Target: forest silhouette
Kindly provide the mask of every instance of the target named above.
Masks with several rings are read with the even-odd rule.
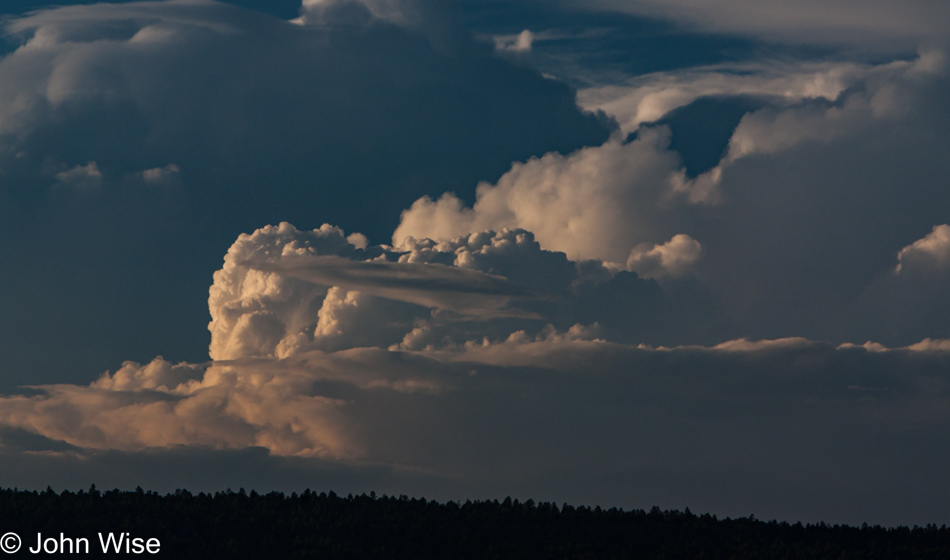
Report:
[[[161,541],[160,558],[285,559],[625,559],[782,560],[805,559],[932,559],[950,557],[950,531],[946,526],[894,527],[788,523],[747,518],[722,518],[683,511],[601,509],[513,499],[440,503],[420,498],[369,495],[347,496],[305,490],[302,494],[226,492],[192,494],[184,489],[164,495],[143,490],[99,492],[94,486],[87,491],[72,492],[0,490],[0,533],[17,532],[25,544],[18,554],[26,555],[38,532],[46,537],[85,537],[96,544],[97,532],[120,532]],[[87,556],[104,557],[94,544]]]

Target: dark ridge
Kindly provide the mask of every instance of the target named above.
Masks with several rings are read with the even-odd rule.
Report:
[[[183,489],[166,495],[141,490],[99,492],[94,486],[88,491],[71,492],[0,490],[0,533],[18,533],[22,539],[21,556],[36,546],[38,533],[60,546],[60,533],[68,539],[89,539],[89,557],[103,557],[98,533],[128,533],[130,538],[159,539],[160,551],[154,555],[167,558],[290,559],[302,558],[341,559],[657,559],[789,560],[796,559],[929,559],[950,557],[950,531],[944,526],[890,528],[763,521],[751,517],[732,519],[677,511],[604,509],[513,500],[439,503],[421,498],[367,495],[345,497],[306,490],[302,494],[227,492],[193,494]]]

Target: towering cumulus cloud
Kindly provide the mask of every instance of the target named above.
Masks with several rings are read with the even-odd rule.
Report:
[[[693,465],[689,479],[698,484],[733,485],[765,470],[792,481],[784,492],[820,494],[830,466],[858,474],[836,490],[846,495],[901,464],[900,453],[878,453],[881,440],[892,441],[905,453],[920,453],[917,433],[940,439],[948,434],[950,392],[948,340],[928,340],[906,348],[826,344],[799,338],[768,341],[737,340],[713,346],[656,347],[609,342],[618,335],[597,323],[557,328],[591,282],[601,289],[626,272],[592,261],[581,263],[542,249],[525,230],[486,231],[445,241],[409,238],[402,246],[365,246],[361,237],[328,225],[306,232],[285,223],[242,235],[231,247],[210,291],[211,363],[175,365],[160,358],[144,365],[131,362],[87,385],[35,386],[32,394],[0,398],[0,424],[67,445],[79,454],[189,448],[242,449],[261,446],[274,456],[299,456],[340,465],[418,473],[417,480],[453,480],[468,492],[496,491],[528,476],[542,495],[607,497],[608,487],[590,481],[607,476],[610,492],[631,491],[647,500],[673,491],[661,474],[672,465]],[[676,237],[669,244],[637,254],[640,264],[689,251],[690,242]],[[659,481],[651,492],[610,478],[617,471]],[[767,488],[745,482],[734,498],[740,503]],[[916,466],[919,476],[935,476],[925,464]]]
[[[881,0],[865,11],[849,0],[805,9],[788,2],[601,0],[584,5],[403,0],[305,0],[290,20],[210,0],[171,0],[79,5],[45,9],[1,20],[9,51],[0,58],[0,342],[0,477],[12,485],[58,468],[63,480],[101,484],[162,473],[171,490],[191,483],[299,490],[303,486],[457,499],[503,496],[639,507],[677,507],[735,515],[852,522],[941,522],[949,519],[950,353],[950,158],[950,74],[945,54],[947,9]],[[653,56],[662,70],[633,75],[631,60]],[[692,41],[716,47],[674,65],[665,58],[695,51]],[[579,44],[610,45],[610,53],[565,52]],[[674,30],[629,14],[694,25]],[[658,33],[678,48],[655,47]],[[696,28],[731,36],[697,36]]]
[[[311,225],[331,221],[381,240],[396,226],[400,210],[422,195],[437,195],[447,188],[472,192],[479,178],[495,176],[516,160],[603,142],[613,126],[607,119],[580,111],[569,86],[504,59],[462,27],[454,1],[307,1],[293,22],[212,0],[173,0],[69,5],[0,18],[0,233],[9,243],[0,244],[0,260],[5,261],[0,307],[31,320],[14,321],[0,339],[0,350],[10,359],[7,387],[31,381],[30,370],[39,366],[66,381],[68,370],[94,372],[125,356],[163,353],[200,358],[203,347],[201,301],[218,255],[239,233],[284,220]],[[63,339],[62,353],[27,352],[49,323],[66,320],[75,335]],[[65,291],[41,287],[48,278],[58,278],[87,295],[79,301]]]

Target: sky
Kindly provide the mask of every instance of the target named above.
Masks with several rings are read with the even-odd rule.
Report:
[[[950,291],[950,7],[936,1],[640,0],[177,0],[98,3],[28,1],[0,7],[0,482],[22,488],[238,489],[404,494],[442,500],[513,497],[610,507],[682,509],[765,519],[904,525],[950,522]]]

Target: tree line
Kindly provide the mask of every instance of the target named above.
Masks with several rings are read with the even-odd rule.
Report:
[[[807,524],[757,520],[753,517],[731,519],[683,511],[602,509],[513,499],[443,503],[405,496],[349,495],[309,491],[289,494],[236,491],[193,494],[183,489],[165,495],[141,490],[100,492],[94,486],[87,491],[72,492],[0,490],[0,533],[16,532],[24,541],[19,555],[26,555],[39,534],[44,538],[87,537],[94,543],[97,533],[108,532],[161,540],[159,556],[178,559],[202,558],[255,559],[511,559],[776,560],[921,559],[950,558],[950,530],[945,526],[895,527]],[[86,557],[102,554],[93,548]]]

